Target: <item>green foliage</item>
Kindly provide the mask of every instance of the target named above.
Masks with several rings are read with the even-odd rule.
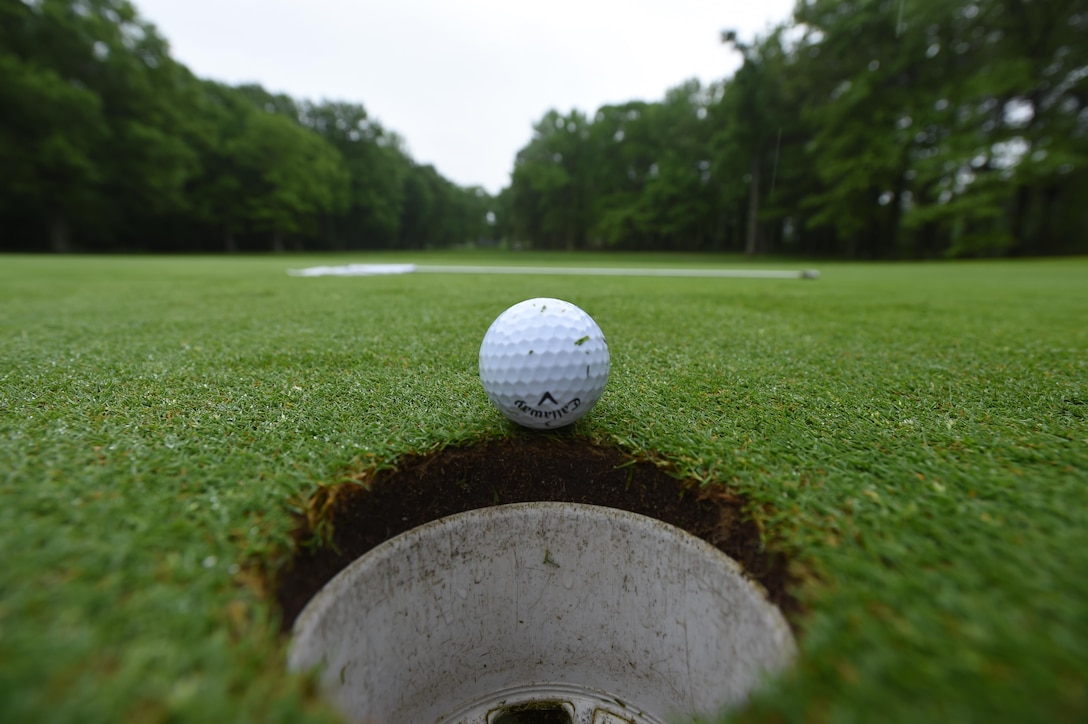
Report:
[[[534,127],[532,140],[517,156],[512,176],[512,203],[518,232],[525,238],[531,238],[536,245],[545,248],[585,248],[587,234],[586,204],[589,161],[583,152],[588,138],[587,121],[577,110],[565,116],[551,110]]]
[[[832,228],[847,253],[877,256],[925,254],[970,255],[1056,251],[1055,232],[1036,221],[1072,199],[1044,193],[1085,162],[1088,132],[1083,122],[1083,78],[1088,56],[1074,29],[1088,27],[1088,11],[1076,0],[1047,3],[996,0],[935,3],[899,3],[888,0],[819,0],[799,6],[796,20],[807,29],[791,70],[814,95],[804,109],[813,129],[807,149],[820,183],[806,203],[817,210],[808,224]]]
[[[576,110],[565,116],[551,110],[535,127],[533,139],[517,156],[511,187],[511,210],[514,233],[542,248],[706,248],[713,243],[713,210],[715,190],[709,183],[709,124],[705,121],[709,96],[697,81],[691,81],[672,90],[664,103],[635,102],[599,108],[592,120]]]
[[[362,106],[339,102],[326,102],[319,104],[305,104],[302,111],[303,122],[338,150],[349,178],[347,193],[347,212],[334,220],[334,247],[339,248],[357,248],[361,246],[394,246],[401,229],[406,178],[412,163],[400,149],[398,139],[384,130],[377,122],[370,119]]]
[[[7,199],[11,216],[37,222],[39,233],[57,250],[69,249],[69,230],[78,225],[90,236],[109,243],[113,230],[112,220],[124,214],[126,205],[167,207],[180,201],[175,192],[184,181],[191,159],[171,136],[171,119],[163,113],[173,100],[171,79],[175,70],[154,30],[137,19],[131,5],[120,0],[91,0],[77,5],[57,0],[44,0],[38,3],[6,5],[4,13],[0,90],[6,112],[0,127],[0,153],[4,161],[0,179],[11,192]]]
[[[790,21],[751,41],[723,31],[726,52],[739,52],[743,62],[733,77],[706,86],[688,81],[668,91],[662,100],[609,104],[592,113],[548,111],[534,126],[532,138],[515,159],[511,185],[500,199],[451,183],[430,167],[413,162],[401,139],[352,102],[304,102],[251,84],[233,88],[197,79],[170,58],[166,41],[124,0],[40,0],[0,4],[0,250],[205,250],[419,248],[497,242],[548,249],[712,250],[882,258],[1059,254],[1088,250],[1083,198],[1088,155],[1088,11],[1083,0],[948,0],[805,0]]]
[[[315,233],[319,214],[341,210],[346,200],[346,176],[342,168],[340,155],[320,137],[299,126],[284,116],[255,110],[250,114],[243,132],[229,150],[250,182],[246,200],[246,216],[254,229],[271,232],[276,251],[283,251],[283,234]]]
[[[0,162],[0,250],[219,250],[398,246],[409,236],[414,246],[459,244],[480,239],[489,200],[440,178],[431,191],[436,200],[426,223],[404,212],[408,178],[416,170],[397,137],[369,118],[361,106],[338,102],[308,103],[252,85],[232,87],[198,79],[169,57],[167,43],[123,0],[45,0],[3,3],[0,14]]]
[[[799,252],[878,258],[1060,253],[1082,250],[1087,235],[1074,183],[1088,163],[1088,47],[1080,39],[1088,25],[1084,1],[964,0],[931,3],[896,0],[813,0],[797,4],[795,19],[750,44],[725,31],[723,37],[744,59],[735,76],[707,89],[681,85],[657,103],[637,102],[599,108],[586,135],[561,133],[566,118],[552,111],[538,124],[532,142],[520,153],[513,180],[513,227],[522,238],[542,248],[582,246]]]
[[[67,83],[54,71],[3,52],[0,56],[0,103],[5,109],[6,123],[0,126],[0,183],[6,191],[0,197],[3,211],[9,214],[31,213],[46,217],[51,214],[88,215],[101,200],[94,187],[101,176],[99,147],[106,133],[100,98],[90,90]],[[77,127],[71,128],[71,118],[81,119]]]

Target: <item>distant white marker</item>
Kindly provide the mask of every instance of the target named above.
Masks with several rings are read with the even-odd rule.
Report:
[[[698,269],[579,267],[490,266],[430,265],[402,264],[350,264],[339,266],[318,266],[301,269],[289,269],[288,274],[292,276],[372,276],[417,273],[450,274],[547,275],[601,276],[734,278],[818,279],[821,274],[817,270]]]

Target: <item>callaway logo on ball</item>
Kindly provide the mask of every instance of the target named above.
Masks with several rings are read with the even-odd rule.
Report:
[[[558,428],[571,424],[590,410],[600,397],[608,380],[610,365],[609,349],[601,329],[587,313],[571,303],[551,298],[534,298],[512,306],[496,318],[484,336],[479,355],[479,375],[488,397],[504,416],[521,425],[533,428]]]

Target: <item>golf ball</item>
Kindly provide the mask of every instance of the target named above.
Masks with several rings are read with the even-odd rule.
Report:
[[[609,351],[603,332],[588,314],[574,304],[553,298],[534,298],[516,304],[499,315],[486,332],[479,352],[479,371],[481,382],[490,400],[505,417],[523,426],[540,429],[562,427],[572,423],[587,413],[600,398],[609,377],[610,363]]]

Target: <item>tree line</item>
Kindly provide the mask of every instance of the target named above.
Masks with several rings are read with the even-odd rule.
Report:
[[[545,248],[683,249],[816,254],[868,258],[1046,254],[1088,252],[1088,3],[1082,0],[800,0],[791,21],[751,44],[724,30],[724,50],[740,53],[744,62],[732,78],[705,87],[694,81],[673,88],[661,102],[636,102],[602,107],[593,114],[549,112],[535,125],[532,139],[517,155],[511,186],[498,197],[503,233]]]
[[[232,86],[198,78],[170,56],[168,44],[125,0],[9,0],[0,4],[0,249],[34,251],[239,251],[446,247],[485,240],[542,249],[695,250],[877,258],[1088,253],[1088,42],[1088,0],[798,0],[792,19],[751,42],[723,30],[722,53],[738,53],[744,62],[732,77],[706,85],[691,80],[668,91],[663,99],[607,105],[591,113],[550,111],[533,126],[531,140],[516,154],[510,185],[493,198],[480,188],[459,186],[411,158],[402,139],[355,103],[299,100],[252,85]]]
[[[361,104],[299,101],[254,85],[232,86],[198,78],[170,56],[167,42],[124,0],[8,0],[0,7],[0,249],[34,251],[221,251],[307,249],[416,248],[464,243],[491,233],[487,221],[490,198],[481,188],[463,188],[447,180],[431,166],[414,163],[400,137],[369,116]]]

